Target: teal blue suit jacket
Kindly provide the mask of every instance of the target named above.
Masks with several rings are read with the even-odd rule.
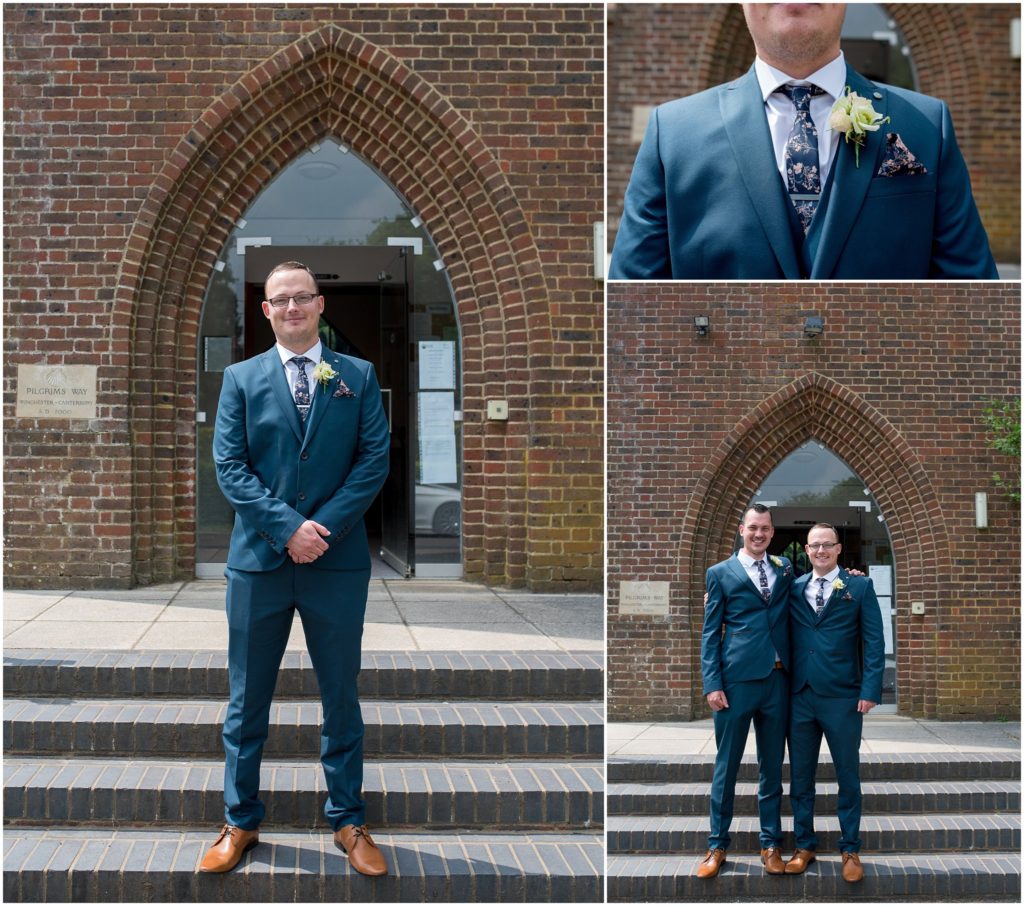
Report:
[[[707,598],[702,635],[701,660],[704,694],[723,690],[726,684],[761,679],[769,675],[774,668],[776,651],[787,669],[790,661],[789,616],[789,594],[793,579],[793,568],[788,558],[778,558],[782,566],[770,565],[776,576],[770,603],[766,603],[735,555],[709,568],[706,573]]]
[[[363,516],[383,485],[389,466],[390,436],[377,381],[371,363],[323,349],[322,357],[338,374],[326,387],[316,383],[312,388],[313,400],[304,431],[276,346],[225,371],[216,422],[213,450],[219,486],[236,512],[226,565],[237,570],[259,572],[275,569],[285,561],[287,540],[306,519],[314,520],[329,529],[328,550],[310,565],[319,569],[366,569],[371,565]]]
[[[839,578],[847,587],[832,591],[820,616],[816,616],[805,598],[805,590],[814,573],[804,574],[792,584],[790,619],[793,663],[790,689],[794,695],[808,685],[817,693],[827,697],[860,699],[880,703],[884,663],[884,639],[881,613],[872,582],[869,578],[853,576],[841,568]]]
[[[753,68],[739,80],[659,106],[653,113],[630,180],[610,266],[611,279],[995,279],[998,275],[972,194],[968,172],[957,144],[946,103],[914,92],[870,82],[848,68],[847,84],[891,121],[866,138],[857,167],[853,147],[841,140],[819,209],[804,243],[778,170],[758,82]],[[897,133],[928,174],[878,175],[889,131]]]

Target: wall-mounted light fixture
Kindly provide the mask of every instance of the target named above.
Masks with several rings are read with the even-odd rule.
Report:
[[[1010,38],[1010,51],[1011,59],[1021,59],[1021,21],[1019,17],[1011,21]]]
[[[976,528],[981,529],[988,529],[987,492],[978,492],[975,494]]]
[[[804,320],[803,331],[805,337],[812,338],[820,336],[824,330],[823,318],[817,316],[809,316]]]
[[[701,315],[702,316],[694,316],[693,320],[695,329],[698,336],[705,337],[709,334],[710,324],[709,317]]]

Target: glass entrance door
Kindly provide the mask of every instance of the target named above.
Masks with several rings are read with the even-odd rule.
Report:
[[[883,676],[883,704],[896,704],[895,646],[896,642],[896,576],[891,544],[884,517],[873,495],[857,475],[829,449],[816,441],[809,441],[781,461],[765,480],[762,486],[750,503],[762,503],[771,507],[775,531],[769,553],[790,557],[797,575],[810,571],[811,566],[804,549],[808,531],[817,522],[832,524],[839,534],[842,551],[839,562],[843,567],[860,569],[872,578],[881,609],[885,633],[885,670]]]
[[[326,303],[320,333],[329,347],[372,362],[380,379],[392,429],[392,477],[366,518],[373,554],[386,550],[385,559],[400,575],[461,577],[462,469],[461,340],[454,296],[443,263],[422,222],[383,178],[342,143],[324,139],[281,170],[237,222],[216,265],[204,300],[197,351],[196,574],[200,577],[221,577],[234,513],[219,491],[212,462],[212,436],[224,368],[270,347],[275,340],[261,309],[264,276],[276,263],[293,258],[313,268]],[[424,436],[419,429],[422,420],[428,429]]]

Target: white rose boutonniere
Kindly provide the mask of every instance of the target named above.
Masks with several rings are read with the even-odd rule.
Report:
[[[855,147],[856,165],[859,169],[859,150],[866,140],[867,133],[877,131],[881,125],[890,122],[890,117],[884,117],[875,111],[869,99],[860,96],[846,87],[846,93],[838,98],[832,108],[828,122],[828,127],[843,134],[847,143],[853,142]]]
[[[778,568],[782,568],[783,564],[782,560],[778,557],[774,556],[770,556],[770,560],[773,565]]]
[[[313,371],[313,378],[321,384],[325,388],[330,381],[338,375],[325,360],[321,359],[318,365],[316,365]]]
[[[846,587],[845,583],[840,579],[836,578],[831,584],[832,589],[837,591],[845,589]]]

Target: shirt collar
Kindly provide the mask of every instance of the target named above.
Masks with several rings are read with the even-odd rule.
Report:
[[[781,86],[787,83],[810,83],[823,89],[834,101],[842,94],[846,85],[847,69],[844,56],[841,51],[836,58],[804,79],[795,79],[766,63],[758,57],[755,60],[754,67],[764,101]]]
[[[819,577],[812,572],[810,581],[812,585],[816,585],[820,578],[825,578],[827,583],[829,585],[837,579],[841,570],[838,564],[835,568],[823,577]]]
[[[311,360],[315,366],[321,360],[322,350],[322,342],[318,339],[314,346],[302,353],[296,353],[283,347],[280,343],[276,343],[275,346],[281,359],[282,363],[286,365],[289,361],[297,355],[301,355]]]
[[[767,564],[768,562],[767,554],[763,555],[760,561],[756,561],[745,552],[742,548],[738,553],[738,557],[742,565],[746,568],[752,567],[755,562],[762,562]]]

